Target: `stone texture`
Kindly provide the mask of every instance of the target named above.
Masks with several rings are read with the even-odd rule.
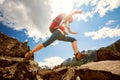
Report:
[[[38,63],[33,60],[35,58],[33,57],[29,60],[28,61],[24,61],[24,58],[23,58],[26,52],[27,52],[30,50],[28,46],[27,47],[27,42],[23,43],[13,38],[7,36],[1,33],[0,34],[0,80],[120,80],[120,40],[119,40],[113,44],[107,47],[101,48],[97,51],[98,62],[91,62],[92,60],[92,58],[90,62],[80,66],[70,67],[71,66],[65,67],[61,67],[61,66],[53,68],[54,69],[41,69],[38,64]],[[94,57],[94,55],[91,56]],[[91,58],[90,56],[89,58]]]
[[[98,62],[94,62],[87,64],[81,65],[83,66],[69,67],[61,67],[56,69],[50,70],[40,70],[39,73],[42,77],[45,80],[119,80],[120,78],[120,61],[102,61]]]
[[[120,60],[113,60],[109,61],[111,60],[107,60],[105,61],[93,62],[86,64],[83,65],[79,68],[88,68],[94,70],[98,70],[107,71],[117,75],[120,75],[120,68],[119,70],[120,66]]]
[[[114,43],[106,47],[101,48],[97,51],[97,55],[98,61],[107,60],[120,60],[120,40],[119,40]]]
[[[92,50],[82,51],[87,54],[88,54],[88,56],[78,61],[75,61],[77,60],[73,57],[74,58],[69,58],[64,61],[61,65],[64,66],[78,66],[89,63],[90,62],[102,61],[107,60],[120,60],[120,39],[110,45],[105,47],[103,47],[97,50]]]
[[[18,57],[24,57],[25,53],[29,51],[30,50],[28,46],[27,47],[27,42],[21,43],[23,42],[20,42],[16,39],[12,38],[1,33],[0,34],[0,56],[5,56]]]
[[[21,43],[23,42],[20,42],[16,39],[9,37],[1,33],[0,34],[0,80],[42,80],[41,77],[37,74],[39,69],[40,69],[38,63],[33,60],[33,56],[31,59],[32,60],[26,61],[24,61],[24,57],[25,53],[29,51],[30,50],[28,46],[27,47],[27,42]]]
[[[32,60],[26,61],[22,60],[25,58],[12,57],[2,56],[0,58],[0,80],[42,80],[40,76],[39,74],[38,76],[38,70],[40,69],[37,62],[36,62]]]

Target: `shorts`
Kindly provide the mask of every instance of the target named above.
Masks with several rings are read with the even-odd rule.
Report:
[[[44,43],[43,41],[43,46],[46,47],[52,43],[56,40],[64,41],[68,42],[72,42],[77,40],[76,39],[62,34],[59,30],[55,30],[52,34],[48,39],[48,41],[47,39]]]

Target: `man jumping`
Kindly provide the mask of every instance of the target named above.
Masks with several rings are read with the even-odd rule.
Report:
[[[55,19],[53,21],[50,26],[50,30],[52,33],[52,35],[48,38],[49,39],[44,42],[37,45],[34,49],[30,51],[25,54],[25,59],[28,60],[36,51],[41,50],[41,49],[46,47],[52,43],[56,40],[64,41],[69,42],[73,43],[72,44],[72,46],[76,60],[79,60],[84,58],[85,56],[86,58],[86,54],[79,53],[81,52],[78,50],[77,44],[77,40],[75,38],[68,36],[68,33],[75,34],[79,34],[76,32],[71,31],[70,26],[71,22],[72,24],[73,18],[72,16],[75,14],[80,14],[83,12],[81,11],[72,11],[72,12],[67,15],[65,13],[64,16],[62,15],[63,18],[61,18]],[[58,25],[55,24],[59,24],[57,22],[57,20],[59,20],[58,22],[59,22],[60,21],[60,22],[60,24]],[[61,22],[60,20],[60,19],[62,19]],[[61,17],[60,15],[59,17]]]

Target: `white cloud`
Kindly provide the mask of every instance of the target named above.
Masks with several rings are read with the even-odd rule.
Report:
[[[0,21],[12,28],[16,30],[21,30],[26,29],[25,33],[29,36],[27,37],[31,37],[36,41],[37,41],[41,38],[44,39],[49,36],[50,36],[49,27],[50,23],[55,16],[61,12],[65,12],[67,13],[72,10],[74,9],[78,9],[85,5],[85,6],[90,8],[91,9],[86,12],[85,13],[83,8],[83,14],[77,16],[79,20],[89,21],[88,20],[88,19],[93,17],[95,13],[99,13],[101,17],[105,16],[107,12],[111,11],[120,6],[120,1],[118,0],[81,0],[83,1],[79,0],[0,0],[0,15],[3,14],[0,17]]]
[[[69,12],[74,8],[74,1],[72,0],[50,0],[51,4],[52,10],[54,13],[54,14],[58,14],[62,12],[68,13]],[[68,3],[69,1],[69,5]]]
[[[60,57],[51,57],[44,59],[44,62],[38,62],[40,67],[45,66],[49,66],[47,67],[53,68],[53,67],[61,64],[65,59],[64,59]]]
[[[51,7],[49,4],[49,0],[4,0],[3,4],[0,5],[0,11],[3,16],[3,17],[0,18],[0,22],[1,21],[5,24],[14,29],[19,30],[26,29],[26,32],[25,32],[29,37],[33,37],[36,42],[37,40],[38,42],[39,38],[43,38],[43,39],[50,35],[49,31],[49,27],[48,29],[51,19],[52,12]]]
[[[2,4],[4,1],[5,0],[0,0],[0,4]]]
[[[80,15],[78,15],[78,20],[81,20],[88,21],[88,18],[92,18],[94,14],[94,11],[89,11],[91,12],[87,12]]]
[[[83,34],[87,37],[90,37],[94,40],[100,39],[107,38],[107,37],[112,38],[120,36],[120,28],[117,27],[115,28],[103,27],[103,28],[95,32],[86,32]]]
[[[73,6],[78,7],[82,7],[82,5],[84,5],[88,7],[88,8],[91,7],[90,11],[89,9],[88,12],[84,12],[81,16],[78,17],[81,19],[86,21],[89,19],[87,18],[92,18],[95,13],[99,13],[100,17],[102,17],[106,15],[106,13],[109,13],[107,12],[112,11],[117,8],[120,7],[120,1],[118,0],[81,0],[83,1],[79,0],[74,0],[74,1],[76,5]]]
[[[120,7],[120,1],[118,0],[102,0],[98,1],[98,2],[96,6],[95,12],[98,12],[99,13],[101,17],[105,16],[108,11],[112,11],[116,8]]]
[[[54,46],[58,44],[60,42],[56,41],[54,42],[50,45]]]
[[[110,25],[115,22],[117,21],[115,20],[110,20],[104,25]]]

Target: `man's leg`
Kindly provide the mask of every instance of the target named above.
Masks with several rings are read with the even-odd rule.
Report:
[[[31,51],[26,53],[25,55],[25,59],[29,59],[36,51],[40,50],[45,47],[46,47],[56,40],[57,38],[58,40],[59,36],[60,33],[57,29],[50,37],[48,40],[43,43],[42,43],[38,45],[32,50]]]
[[[83,54],[79,52],[76,39],[68,36],[63,36],[65,37],[61,37],[59,40],[63,41],[72,42],[72,46],[76,60],[78,60],[82,59],[88,55],[84,54]]]
[[[43,44],[41,43],[42,44],[38,44],[34,49],[30,51],[25,54],[25,59],[27,60],[28,59],[33,55],[34,55],[35,52],[42,49],[43,48],[44,48]]]
[[[73,41],[72,44],[72,48],[73,46],[74,53],[76,60],[79,60],[84,58],[88,55],[87,54],[83,54],[80,52],[79,51],[77,45],[77,41]]]
[[[43,47],[44,49],[44,45],[41,43],[36,46],[35,47],[32,51],[31,49],[31,53],[33,53],[37,52],[37,51],[42,49]]]
[[[76,40],[72,42],[72,47],[73,49],[75,54],[79,52],[78,51],[77,41]]]
[[[78,51],[77,40],[75,38],[68,36],[64,36],[60,35],[62,36],[57,40],[69,42],[73,43],[72,44],[72,48],[74,52],[74,54],[78,53],[79,49]]]

